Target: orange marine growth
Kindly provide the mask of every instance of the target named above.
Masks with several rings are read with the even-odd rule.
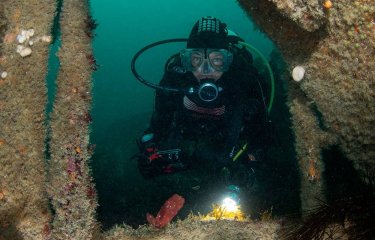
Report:
[[[309,160],[308,174],[308,178],[310,182],[314,182],[318,180],[316,165],[314,161],[313,160]]]
[[[167,200],[163,205],[159,211],[156,217],[152,216],[149,212],[146,216],[148,222],[152,225],[157,228],[162,228],[166,226],[175,216],[183,206],[185,202],[185,199],[179,195],[175,194]]]
[[[324,1],[323,5],[325,9],[330,9],[333,5],[333,3],[329,0],[325,0],[327,1]]]
[[[83,153],[82,152],[81,148],[77,146],[75,149],[76,153],[81,154],[79,153]]]

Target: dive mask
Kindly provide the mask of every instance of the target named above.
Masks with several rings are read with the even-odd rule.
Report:
[[[198,49],[184,49],[180,51],[181,60],[183,66],[186,71],[191,71],[193,72],[198,70],[205,74],[211,73],[215,71],[224,72],[228,70],[233,60],[233,54],[225,49],[212,49],[208,48],[204,49]]]

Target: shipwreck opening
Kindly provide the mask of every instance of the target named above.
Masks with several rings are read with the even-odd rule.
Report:
[[[204,15],[212,15],[227,23],[230,28],[265,55],[272,69],[275,79],[275,98],[271,115],[274,127],[272,132],[274,139],[273,144],[269,147],[266,160],[255,170],[257,182],[252,188],[242,192],[242,207],[246,214],[258,219],[266,210],[276,216],[299,212],[299,183],[297,165],[295,158],[289,111],[286,106],[287,88],[285,76],[285,64],[280,53],[274,45],[246,15],[234,1],[223,2],[219,7],[213,0],[203,3],[197,0],[189,3],[182,19],[179,4],[171,1],[163,13],[153,11],[162,3],[155,2],[119,3],[114,4],[92,0],[90,4],[93,17],[99,23],[94,41],[94,53],[100,67],[94,74],[93,102],[91,143],[96,146],[92,160],[93,177],[98,193],[98,218],[105,230],[115,225],[124,223],[135,228],[147,222],[146,213],[156,214],[165,200],[176,192],[185,198],[185,205],[177,217],[182,219],[188,216],[191,212],[205,214],[211,211],[212,206],[223,189],[200,169],[192,170],[171,175],[161,176],[153,180],[144,180],[138,172],[136,159],[132,158],[138,151],[135,141],[147,127],[152,112],[154,91],[138,83],[130,71],[130,62],[134,54],[144,46],[153,42],[170,38],[187,37],[195,21]],[[164,64],[170,55],[181,49],[184,45],[171,44],[151,51],[142,57],[139,71],[156,83],[160,80]],[[269,74],[260,59],[255,57],[254,64],[267,80]],[[228,18],[228,11],[232,17]]]

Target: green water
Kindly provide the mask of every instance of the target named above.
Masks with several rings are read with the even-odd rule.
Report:
[[[91,4],[92,14],[99,24],[96,30],[97,35],[94,40],[94,52],[98,63],[101,67],[94,76],[94,102],[93,113],[95,120],[93,138],[101,139],[100,135],[108,135],[108,128],[121,122],[125,124],[127,120],[131,120],[136,116],[151,113],[153,98],[153,91],[138,83],[130,72],[130,60],[138,50],[146,45],[155,41],[180,37],[187,37],[193,25],[201,16],[210,15],[217,17],[227,23],[230,29],[238,33],[247,41],[251,43],[267,56],[272,50],[272,43],[262,34],[254,29],[254,25],[234,1],[225,0],[220,2],[211,0],[207,1],[158,1],[150,0],[136,1],[92,0]],[[139,60],[138,71],[147,79],[154,82],[158,82],[162,75],[163,65],[169,55],[184,46],[182,44],[172,44],[149,51]]]
[[[137,151],[135,140],[147,126],[153,107],[153,90],[139,83],[131,73],[130,64],[132,57],[139,49],[153,42],[173,38],[187,38],[192,26],[200,17],[208,15],[216,17],[228,24],[229,29],[237,33],[247,42],[255,47],[268,58],[274,49],[274,45],[250,20],[234,0],[220,0],[160,1],[152,0],[124,1],[106,0],[91,0],[91,14],[99,25],[95,31],[96,35],[94,42],[94,54],[97,62],[100,66],[93,76],[93,97],[91,142],[96,145],[95,153],[92,160],[92,167],[99,198],[98,217],[105,227],[124,222],[133,226],[145,223],[145,215],[147,211],[154,214],[165,200],[174,193],[182,194],[186,199],[185,215],[191,211],[208,211],[216,194],[207,193],[204,187],[213,188],[209,182],[202,182],[197,172],[185,173],[162,177],[154,181],[144,181],[138,172],[135,160],[130,159]],[[161,79],[164,64],[169,56],[184,47],[184,43],[175,43],[152,49],[140,57],[136,66],[139,73],[147,80],[156,83]],[[270,203],[259,198],[252,203],[270,207]],[[194,185],[202,185],[201,189],[197,191],[190,189]],[[283,88],[278,82],[279,89]],[[291,170],[287,166],[286,172]]]

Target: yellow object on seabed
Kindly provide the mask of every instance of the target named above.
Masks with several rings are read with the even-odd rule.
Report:
[[[233,161],[236,161],[238,157],[242,155],[242,154],[247,148],[248,143],[245,143],[243,146],[236,154],[233,158]]]
[[[226,210],[226,208],[221,206],[217,204],[215,204],[214,203],[212,212],[211,212],[205,216],[202,217],[202,220],[206,221],[213,220],[227,220],[244,221],[247,219],[246,218],[244,214],[241,210],[239,206],[235,206],[237,207],[235,209],[230,211]]]

